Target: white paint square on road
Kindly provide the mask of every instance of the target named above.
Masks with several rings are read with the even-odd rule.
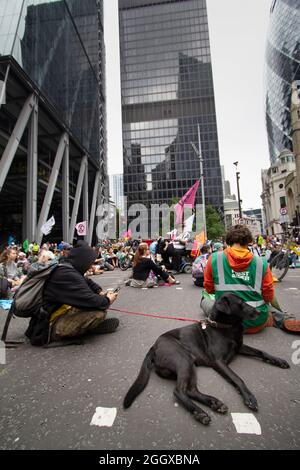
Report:
[[[251,413],[231,413],[231,414],[237,433],[248,434],[254,434],[261,435],[261,427],[255,416]]]
[[[95,425],[101,427],[111,427],[113,424],[117,414],[117,408],[111,408],[97,407],[95,412],[92,418],[90,425]]]

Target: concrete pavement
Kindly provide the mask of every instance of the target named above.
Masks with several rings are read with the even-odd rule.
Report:
[[[292,364],[292,354],[300,359],[300,355],[293,346],[300,350],[300,337],[270,328],[259,334],[245,337],[245,343],[285,359],[290,363],[291,369],[283,370],[250,358],[238,357],[231,364],[232,369],[241,376],[258,399],[259,411],[254,414],[261,427],[261,435],[237,433],[230,413],[252,413],[244,405],[240,396],[233,387],[211,369],[197,368],[199,389],[204,393],[212,394],[228,405],[229,411],[227,415],[218,415],[205,407],[212,419],[211,424],[206,427],[195,421],[187,411],[177,404],[173,396],[174,382],[161,379],[153,373],[146,389],[126,412],[122,408],[122,400],[137,374],[145,354],[160,334],[170,329],[187,325],[178,321],[110,313],[120,319],[120,328],[114,334],[90,337],[84,345],[50,349],[36,348],[26,343],[13,350],[7,350],[7,364],[0,366],[0,449],[142,449],[156,450],[253,449],[300,449],[300,365]],[[197,318],[202,316],[199,309],[200,289],[193,286],[190,275],[179,275],[180,289],[174,286],[143,290],[124,287],[113,307],[140,312]],[[282,283],[277,286],[278,297],[283,307],[294,313],[300,318],[300,269],[291,270]],[[117,408],[117,414],[112,427],[98,427],[90,424],[97,407]],[[120,278],[128,277],[128,272],[123,273],[118,270],[98,277],[97,281],[105,288],[115,288]],[[13,319],[9,332],[9,339],[22,339],[28,320]],[[1,315],[0,326],[2,331],[5,315]]]

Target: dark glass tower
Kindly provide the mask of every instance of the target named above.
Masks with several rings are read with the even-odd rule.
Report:
[[[107,202],[109,195],[106,158],[105,97],[105,54],[103,28],[103,0],[16,0],[18,1],[0,1],[0,97],[4,96],[6,102],[0,104],[0,221],[1,233],[11,231],[19,239],[40,237],[43,219],[49,212],[55,216],[56,223],[51,236],[61,239],[63,230],[65,240],[73,237],[76,221],[92,219],[88,236],[93,232],[96,206],[92,201]],[[27,190],[33,187],[34,197]]]
[[[222,209],[223,204],[222,183],[219,156],[216,118],[206,4],[206,0],[174,0],[170,1],[146,0],[119,0],[122,103],[123,138],[124,158],[124,192],[130,204],[139,202],[145,204],[171,202],[172,197],[181,197],[194,183],[200,176],[199,161],[190,143],[195,143],[198,147],[198,123],[201,131],[201,144],[204,161],[205,195],[206,202]],[[198,191],[197,202],[201,202],[201,191]]]
[[[266,119],[271,163],[274,163],[279,154],[286,148],[292,150],[292,138],[290,134],[291,126],[291,101],[292,85],[293,81],[300,80],[300,5],[299,0],[275,0],[272,4],[271,9],[270,26],[268,36],[266,56]]]

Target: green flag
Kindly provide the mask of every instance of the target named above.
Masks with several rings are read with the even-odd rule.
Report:
[[[29,242],[27,238],[23,243],[23,246],[22,244],[24,252],[27,254],[29,247]]]

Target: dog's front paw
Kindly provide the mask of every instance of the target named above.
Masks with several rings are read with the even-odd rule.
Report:
[[[198,421],[205,425],[207,425],[211,422],[211,418],[206,413],[202,412],[195,411],[193,414],[194,418]]]
[[[218,413],[225,414],[228,412],[228,407],[224,404],[223,404],[216,410]]]
[[[258,404],[256,399],[254,395],[253,394],[249,394],[248,396],[244,398],[244,402],[247,407],[254,411],[257,411],[258,409]]]
[[[215,400],[211,405],[211,409],[216,412],[223,414],[227,413],[228,409],[228,407],[220,401],[219,400]]]

